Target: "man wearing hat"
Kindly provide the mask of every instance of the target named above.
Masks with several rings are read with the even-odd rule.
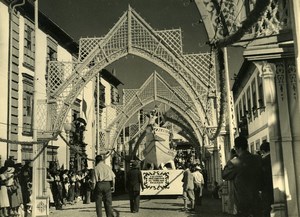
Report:
[[[127,174],[127,189],[129,192],[130,204],[130,208],[132,213],[136,213],[139,211],[140,193],[141,188],[143,192],[144,189],[142,177],[142,174],[139,168],[139,162],[137,161],[133,161],[131,165],[131,168]]]
[[[194,185],[195,199],[195,203],[201,205],[202,203],[202,192],[204,184],[204,178],[201,172],[203,170],[200,168],[201,167],[197,165],[194,169],[194,172],[192,174],[194,178]]]
[[[242,136],[240,136],[234,139],[234,148],[236,151],[237,157],[234,158],[228,161],[224,168],[222,172],[222,178],[227,181],[227,180],[231,180],[233,184],[233,189],[234,203],[237,208],[237,216],[260,216],[260,200],[259,193],[262,181],[262,160],[260,156],[251,154],[248,150],[248,142],[246,138]]]

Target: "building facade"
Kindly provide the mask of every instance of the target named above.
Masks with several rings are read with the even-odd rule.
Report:
[[[1,142],[1,165],[8,156],[13,156],[14,160],[21,163],[31,159],[32,151],[32,145],[27,143],[17,142],[20,141],[28,142],[32,141],[33,131],[33,110],[34,74],[36,69],[36,90],[36,96],[38,101],[47,101],[46,85],[47,81],[47,63],[54,60],[69,61],[73,61],[76,57],[78,50],[78,45],[61,29],[44,15],[40,13],[39,28],[36,32],[34,25],[34,6],[27,2],[19,6],[4,0],[0,2],[0,14],[1,24],[0,41],[1,63],[0,61],[1,84],[2,90],[0,95],[2,104],[0,108],[1,130],[0,138],[10,140],[7,142]],[[48,155],[56,155],[58,146],[54,146],[48,150]],[[35,37],[37,37],[39,46],[35,49]],[[38,52],[37,59],[35,59],[35,52]]]
[[[299,19],[300,5],[298,0],[243,1],[224,1],[222,5],[212,1],[195,0],[210,40],[227,54],[227,47],[232,46],[242,47],[244,62],[238,73],[233,86],[234,105],[237,127],[235,132],[231,125],[232,117],[228,120],[229,130],[228,134],[231,141],[227,147],[232,147],[234,135],[245,135],[248,139],[250,152],[255,153],[263,141],[270,141],[273,183],[275,200],[272,206],[272,216],[291,216],[295,217],[300,215],[299,193],[300,185],[299,173],[300,163],[299,159],[300,149],[300,133],[299,129],[300,117],[300,110],[299,95],[300,91],[299,66]],[[225,54],[225,65],[229,62]],[[226,92],[231,92],[229,87]]]
[[[95,96],[95,118],[94,116],[95,124],[94,132],[93,134],[94,154],[99,154],[107,151],[108,143],[107,145],[106,131],[111,125],[113,121],[117,115],[117,110],[116,106],[120,103],[120,96],[118,88],[119,85],[123,84],[116,76],[116,71],[113,69],[111,72],[106,69],[102,69],[99,73],[99,76],[95,78],[94,84],[95,90],[94,94]],[[107,158],[107,163],[111,165],[112,158]],[[96,100],[99,99],[99,101]]]
[[[245,38],[239,42],[244,46],[243,57],[244,55],[244,62],[236,78],[233,88],[237,126],[237,135],[244,135],[248,138],[249,146],[249,152],[256,153],[264,140],[270,142],[273,180],[273,191],[275,200],[272,206],[272,215],[277,216],[299,216],[299,186],[300,182],[299,177],[299,172],[300,164],[299,159],[299,123],[300,118],[299,111],[299,64],[297,70],[297,40],[293,36],[296,26],[293,17],[298,9],[292,7],[294,1],[271,1],[271,3],[262,19],[264,23],[260,28],[259,36],[250,40]],[[268,14],[275,16],[271,19],[268,19]]]

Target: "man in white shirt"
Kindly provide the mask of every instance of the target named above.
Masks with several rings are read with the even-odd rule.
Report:
[[[204,178],[201,172],[202,171],[199,165],[194,168],[194,172],[192,174],[194,178],[194,183],[195,199],[195,203],[201,205],[202,203],[202,192],[204,184]]]
[[[104,163],[104,159],[101,155],[97,155],[95,159],[95,163],[96,165],[94,169],[93,176],[93,185],[96,208],[97,217],[102,217],[102,201],[103,201],[106,214],[107,217],[113,217],[112,200],[112,191],[114,191],[115,175],[110,167]]]

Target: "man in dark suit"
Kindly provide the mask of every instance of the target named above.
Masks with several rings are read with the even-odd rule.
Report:
[[[270,216],[271,206],[274,202],[273,187],[272,175],[272,171],[270,153],[270,147],[269,142],[263,142],[260,147],[260,149],[262,156],[263,179],[262,186],[262,197],[263,215],[264,217],[268,217]]]
[[[139,168],[139,163],[136,161],[134,161],[131,166],[131,168],[129,172],[127,174],[127,188],[129,192],[130,202],[130,208],[132,213],[135,213],[139,211],[140,193],[141,188],[143,192],[143,189],[144,191],[142,176],[142,174]]]
[[[260,212],[259,205],[260,203],[259,192],[262,180],[262,160],[260,156],[251,154],[248,150],[248,143],[245,137],[240,136],[235,139],[235,145],[234,147],[238,156],[228,161],[222,172],[222,178],[225,180],[231,180],[233,183],[234,203],[237,205],[237,214],[239,217],[243,217],[254,216],[252,217],[260,216]]]

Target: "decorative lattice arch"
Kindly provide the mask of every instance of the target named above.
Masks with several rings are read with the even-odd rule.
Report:
[[[181,133],[178,134],[180,134],[189,141],[193,144],[197,151],[200,151],[196,149],[199,148],[202,146],[202,140],[199,140],[195,134],[195,133],[192,126],[186,121],[182,115],[172,108],[166,112],[164,116],[165,120],[178,126],[181,128]]]
[[[125,101],[125,103],[116,107],[117,115],[109,125],[106,129],[106,140],[102,144],[110,144],[110,146],[114,146],[116,143],[119,135],[127,122],[139,111],[147,105],[153,102],[160,102],[168,105],[172,108],[177,111],[177,118],[173,114],[172,118],[182,122],[182,119],[189,123],[189,131],[193,131],[198,141],[200,141],[206,131],[202,122],[204,117],[199,117],[196,110],[195,106],[188,95],[183,95],[181,88],[175,87],[170,86],[160,75],[154,72],[135,93],[129,101]],[[112,148],[107,146],[104,148]],[[183,127],[187,125],[182,124]],[[180,114],[180,118],[178,117]]]
[[[210,53],[188,54],[183,54],[182,43],[181,29],[157,31],[147,24],[131,7],[124,14],[106,36],[97,38],[82,38],[80,42],[79,57],[78,62],[50,62],[49,67],[47,89],[49,96],[48,114],[50,114],[48,126],[52,126],[49,130],[56,131],[61,129],[70,108],[73,103],[86,84],[102,69],[113,62],[129,54],[135,55],[145,59],[159,66],[167,72],[180,83],[182,91],[180,92],[188,95],[191,102],[191,107],[195,108],[195,116],[200,117],[201,127],[210,126],[215,118],[212,114],[213,106],[207,99],[208,94],[216,91],[216,80],[214,64],[214,59]],[[163,99],[166,103],[169,100]]]

